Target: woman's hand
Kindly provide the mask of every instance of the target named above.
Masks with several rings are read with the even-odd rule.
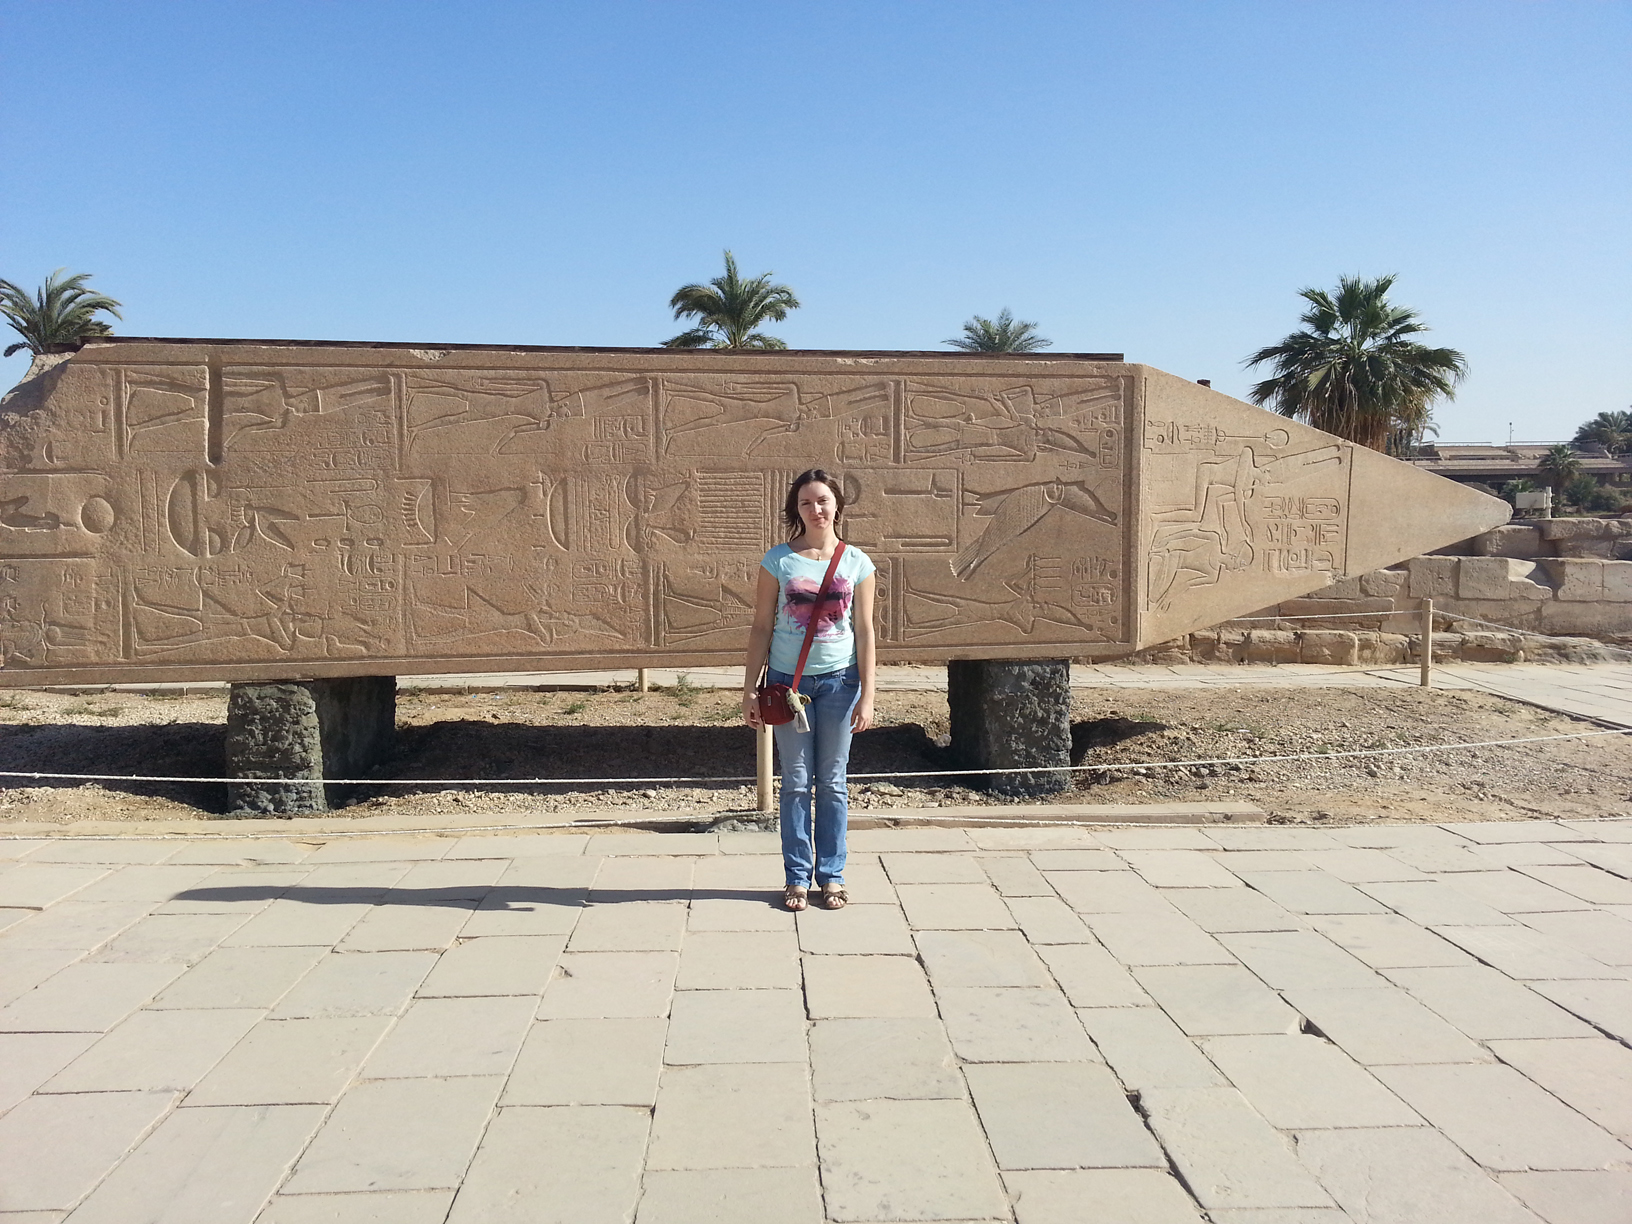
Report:
[[[758,708],[757,692],[749,691],[743,693],[742,704],[742,711],[744,720],[746,724],[757,731],[763,728]]]
[[[859,733],[868,729],[874,720],[873,699],[871,695],[864,695],[859,697],[851,713],[850,725],[853,733]]]

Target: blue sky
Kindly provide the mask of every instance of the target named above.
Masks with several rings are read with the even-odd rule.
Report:
[[[713,276],[728,245],[748,272],[773,270],[806,304],[776,331],[797,348],[935,348],[971,315],[1010,307],[1067,351],[1115,351],[1241,395],[1252,380],[1240,358],[1295,327],[1299,288],[1354,274],[1398,273],[1395,295],[1468,356],[1473,374],[1439,416],[1444,441],[1559,437],[1596,412],[1632,405],[1632,6],[1625,3],[1313,3],[832,0],[822,3],[502,3],[0,0],[0,276],[31,286],[56,266],[95,273],[94,285],[125,302],[124,334],[642,346],[676,332],[665,303],[678,284]],[[0,386],[22,374],[16,357],[0,365]]]

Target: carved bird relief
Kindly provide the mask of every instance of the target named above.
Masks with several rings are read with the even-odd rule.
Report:
[[[959,578],[968,580],[982,564],[1003,547],[1035,527],[1054,510],[1059,509],[1112,525],[1117,523],[1117,514],[1105,506],[1086,484],[1078,482],[1069,483],[1057,480],[978,496],[977,517],[990,517],[992,521],[981,535],[953,559],[952,568]]]

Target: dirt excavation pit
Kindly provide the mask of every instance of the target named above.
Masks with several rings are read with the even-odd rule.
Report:
[[[697,815],[699,824],[753,807],[753,774],[752,733],[741,724],[736,693],[681,684],[651,693],[512,690],[481,695],[407,689],[399,695],[400,754],[371,776],[426,781],[356,788],[342,814],[404,816],[432,824],[450,815]],[[1622,735],[1521,745],[1311,761],[1256,761],[1076,775],[1075,789],[1042,801],[1051,805],[1229,801],[1257,804],[1276,823],[1487,820],[1626,815],[1632,808],[1632,745]],[[1602,730],[1594,724],[1481,693],[1413,689],[1213,688],[1164,690],[1092,689],[1073,691],[1074,760],[1103,765],[1287,755],[1519,738]],[[220,776],[226,692],[200,696],[109,694],[91,697],[13,690],[0,693],[0,769],[78,773]],[[219,819],[226,814],[226,788],[218,783],[25,782],[0,789],[0,823]],[[881,693],[876,726],[856,739],[852,773],[952,769],[947,751],[948,709],[942,692]],[[947,778],[852,783],[853,810],[886,818],[895,810],[996,804],[1004,801]],[[706,779],[679,784],[447,785],[441,779],[676,777]]]

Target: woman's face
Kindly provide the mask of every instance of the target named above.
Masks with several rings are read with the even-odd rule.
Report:
[[[832,491],[826,483],[813,481],[800,488],[797,503],[799,514],[807,531],[831,528],[837,516],[837,505]]]

